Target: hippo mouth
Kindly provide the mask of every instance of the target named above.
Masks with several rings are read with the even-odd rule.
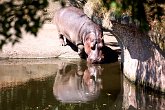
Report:
[[[103,59],[100,57],[101,58],[92,59],[88,57],[87,60],[87,62],[94,64],[98,64],[103,63]]]
[[[96,48],[92,50],[91,50],[89,54],[88,53],[87,62],[95,64],[102,63],[104,59],[104,54],[103,56],[102,50],[101,50],[97,48]],[[97,45],[96,44],[96,46],[97,46]]]

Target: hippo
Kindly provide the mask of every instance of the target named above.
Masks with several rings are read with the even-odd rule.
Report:
[[[53,89],[53,93],[56,99],[64,103],[82,103],[92,101],[98,98],[99,95],[102,88],[101,74],[103,69],[100,65],[98,65],[87,63],[82,69],[82,66],[83,62],[79,62],[75,63],[71,62],[67,63],[68,62],[63,62],[58,66],[60,67],[59,70],[56,75],[54,82]]]
[[[104,41],[102,35],[103,37],[103,32],[100,26],[96,24],[91,20],[87,17],[87,16],[82,10],[75,7],[70,6],[68,7],[62,8],[56,11],[53,19],[53,23],[56,25],[59,36],[60,41],[63,46],[67,45],[67,40],[74,44],[78,49],[78,53],[80,57],[81,57],[84,52],[87,56],[87,62],[92,63],[99,63],[103,62],[104,56],[102,49],[104,45]]]

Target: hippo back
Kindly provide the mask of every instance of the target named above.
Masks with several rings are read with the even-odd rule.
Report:
[[[81,28],[83,24],[90,21],[88,17],[83,13],[83,11],[77,8],[73,7],[65,7],[67,8],[63,8],[59,10],[55,13],[54,19],[54,23],[55,23],[60,34],[64,35],[65,37],[73,43],[76,44],[78,42],[82,41],[81,35],[79,35],[80,33]]]

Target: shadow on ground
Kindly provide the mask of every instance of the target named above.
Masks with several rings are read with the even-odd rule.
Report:
[[[111,63],[119,61],[118,60],[119,54],[120,54],[119,50],[112,50],[110,47],[106,46],[103,48],[104,59],[103,63]],[[67,44],[75,51],[78,52],[78,49],[74,44],[67,40]],[[84,51],[84,54],[82,58],[82,59],[86,59],[87,57],[87,56]]]

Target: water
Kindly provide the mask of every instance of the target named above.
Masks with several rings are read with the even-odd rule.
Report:
[[[145,90],[132,84],[125,78],[123,76],[120,69],[120,63],[118,62],[109,64],[93,65],[89,65],[84,61],[74,59],[70,60],[64,59],[42,59],[30,60],[26,59],[22,60],[17,59],[13,60],[1,60],[0,63],[0,110],[165,110],[165,96],[158,93],[153,92],[149,90]]]

